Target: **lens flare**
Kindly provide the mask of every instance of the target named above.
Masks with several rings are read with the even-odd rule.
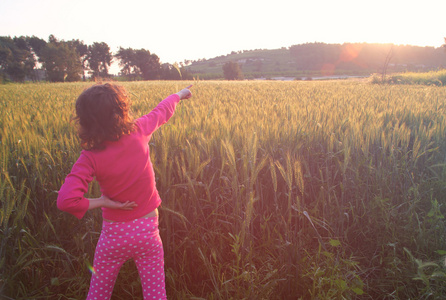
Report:
[[[87,263],[87,267],[92,274],[96,276],[97,276],[97,273],[94,267],[87,262],[86,265]]]
[[[362,46],[358,44],[345,44],[342,48],[342,49],[339,60],[343,62],[347,62],[355,60],[358,57],[361,50]]]
[[[336,61],[329,61],[323,64],[321,68],[321,74],[324,76],[329,76],[333,75],[338,67],[343,68],[347,64],[354,64],[363,68],[367,68],[367,64],[365,62],[361,61],[360,54],[363,46],[360,44],[349,44],[345,43],[347,44],[343,44],[340,50],[339,56]]]

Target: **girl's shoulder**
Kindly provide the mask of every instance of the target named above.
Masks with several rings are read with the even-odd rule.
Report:
[[[135,120],[134,125],[134,129],[133,134],[140,135],[138,134],[143,134],[145,135],[150,134],[152,130],[150,129],[153,125],[151,124],[154,123],[153,117],[152,119],[150,115],[151,114],[148,114],[144,115]]]

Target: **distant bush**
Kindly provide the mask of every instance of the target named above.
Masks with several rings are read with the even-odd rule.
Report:
[[[446,85],[446,70],[442,70],[438,71],[434,71],[421,73],[410,72],[404,73],[393,74],[386,76],[383,80],[381,74],[376,74],[372,75],[371,79],[371,83],[376,84],[407,84],[412,85],[419,84],[417,85],[438,86],[442,86]]]
[[[226,63],[222,67],[225,79],[230,80],[242,80],[245,78],[244,77],[239,64],[235,62],[231,61],[230,61]]]

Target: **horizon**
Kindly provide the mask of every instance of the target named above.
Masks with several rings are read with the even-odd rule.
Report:
[[[147,49],[160,58],[161,63],[172,63],[190,60],[209,59],[234,52],[259,49],[272,50],[307,43],[341,44],[350,43],[389,44],[439,48],[443,44],[446,32],[442,32],[442,13],[446,7],[446,3],[439,0],[426,0],[422,6],[400,0],[390,2],[382,0],[357,2],[353,0],[342,0],[335,2],[324,0],[301,4],[285,0],[278,0],[274,6],[252,1],[237,2],[230,0],[217,8],[203,0],[190,0],[186,6],[178,0],[167,3],[145,3],[134,0],[127,1],[125,6],[118,6],[117,2],[93,1],[80,0],[75,2],[46,0],[37,2],[29,0],[17,0],[0,2],[0,36],[36,36],[47,41],[50,34],[61,40],[78,39],[89,45],[95,42],[106,42],[114,54],[120,48]]]

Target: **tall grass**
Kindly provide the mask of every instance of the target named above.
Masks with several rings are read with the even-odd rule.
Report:
[[[438,70],[440,71],[420,72],[408,72],[388,75],[383,80],[382,75],[376,74],[371,77],[371,82],[374,83],[399,84],[425,85],[430,86],[442,86],[446,85],[446,70]]]
[[[194,97],[181,103],[172,119],[153,135],[150,145],[158,186],[162,199],[160,228],[165,250],[167,291],[170,299],[388,299],[440,298],[444,293],[445,266],[444,197],[446,190],[445,89],[436,87],[371,85],[361,82],[197,82],[193,86]],[[89,269],[100,230],[100,212],[90,212],[80,221],[56,209],[57,191],[79,154],[74,128],[69,122],[75,98],[87,84],[15,84],[0,86],[1,172],[1,294],[7,299],[79,299],[85,297],[90,278]],[[137,82],[123,84],[131,92],[135,117],[148,112],[161,100],[184,86],[182,82]],[[136,268],[128,262],[120,274],[113,295],[114,299],[139,298],[141,294]],[[89,194],[98,194],[97,184],[92,184]]]

